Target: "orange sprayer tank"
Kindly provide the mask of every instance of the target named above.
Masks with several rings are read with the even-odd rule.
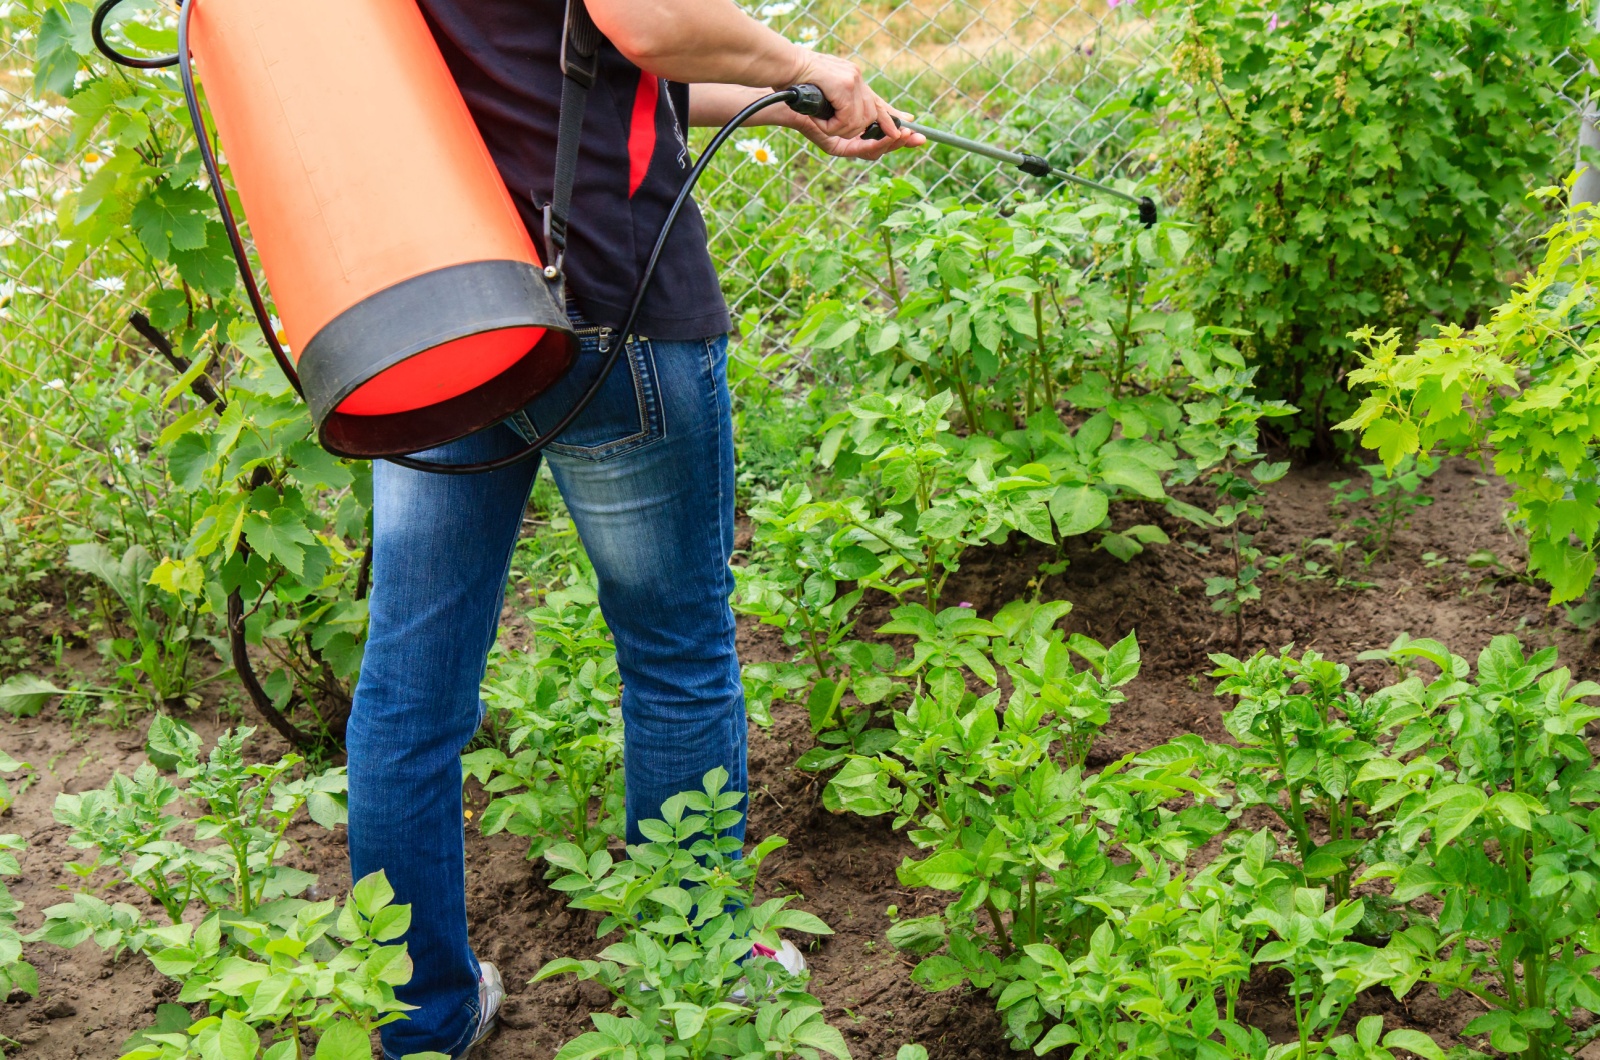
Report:
[[[413,452],[458,438],[505,418],[558,379],[572,361],[571,331],[562,305],[419,9],[410,0],[192,0],[191,50],[323,446],[344,456],[373,457]]]

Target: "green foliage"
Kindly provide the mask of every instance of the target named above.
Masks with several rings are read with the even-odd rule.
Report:
[[[142,765],[130,776],[117,773],[105,788],[57,796],[54,819],[71,829],[67,843],[91,856],[68,866],[80,878],[104,888],[131,883],[160,905],[170,924],[178,924],[195,905],[208,914],[228,909],[247,916],[260,906],[304,892],[314,881],[312,874],[280,864],[287,829],[304,807],[315,822],[329,829],[345,820],[345,780],[343,768],[298,779],[289,776],[302,759],[292,754],[270,764],[248,764],[242,754],[253,729],[222,733],[209,755],[202,759],[200,737],[164,715],[152,720],[152,751],[170,756],[187,787],[179,788],[151,765]],[[112,906],[83,891],[70,902],[50,907],[36,937],[68,948],[90,938],[113,951],[146,949],[151,940],[145,919],[130,906]],[[192,820],[195,847],[184,843],[178,834]]]
[[[1287,970],[1291,979],[1289,989],[1298,1035],[1298,1060],[1307,1060],[1322,1053],[1319,1042],[1314,1051],[1313,1039],[1324,1030],[1336,1028],[1359,992],[1382,981],[1386,967],[1372,947],[1348,939],[1363,920],[1363,901],[1346,899],[1328,908],[1326,891],[1319,888],[1278,888],[1267,890],[1263,901],[1242,920],[1245,925],[1259,925],[1270,930],[1273,937],[1256,951],[1253,960]]]
[[[530,838],[529,859],[545,856],[552,844],[571,843],[588,853],[599,850],[623,831],[621,688],[612,644],[593,586],[582,582],[546,594],[543,605],[530,612],[535,632],[531,653],[497,649],[483,690],[487,725],[498,743],[463,755],[463,769],[495,797],[484,810],[479,821],[485,835],[503,831]]]
[[[93,576],[102,590],[109,590],[121,604],[120,615],[110,607],[108,598],[101,596],[105,629],[114,631],[121,616],[133,637],[114,637],[100,643],[101,652],[115,669],[117,677],[130,687],[141,689],[157,707],[179,700],[190,690],[191,648],[195,639],[199,602],[192,594],[186,602],[180,594],[155,592],[157,563],[142,545],[134,544],[118,560],[104,544],[93,542],[70,546],[67,558],[68,567]]]
[[[17,834],[2,834],[0,838],[0,996],[7,996],[15,989],[36,997],[39,992],[38,975],[33,966],[22,957],[22,937],[16,928],[17,914],[23,907],[11,894],[2,877],[19,875],[21,871],[16,853],[26,848],[26,841]],[[0,751],[0,769],[10,760]]]
[[[877,388],[919,380],[925,392],[954,391],[968,431],[999,434],[1066,399],[1081,407],[1110,409],[1133,438],[1176,413],[1163,392],[1191,317],[1161,310],[1168,277],[1190,243],[1184,228],[1165,222],[1146,230],[1129,207],[1079,199],[1066,187],[1040,199],[1019,197],[996,210],[953,199],[930,201],[926,187],[914,177],[892,177],[862,188],[864,239],[843,242],[822,232],[796,237],[819,295],[798,323],[796,342],[851,364]]]
[[[1407,456],[1441,450],[1493,458],[1495,470],[1514,486],[1515,517],[1528,531],[1528,569],[1551,587],[1551,604],[1578,599],[1593,583],[1600,530],[1600,469],[1594,457],[1600,434],[1600,405],[1593,388],[1592,329],[1600,314],[1594,295],[1600,280],[1596,215],[1589,207],[1579,207],[1546,233],[1544,259],[1487,321],[1467,331],[1452,324],[1410,350],[1402,349],[1399,333],[1363,330],[1356,335],[1364,347],[1361,367],[1349,374],[1350,385],[1366,390],[1359,408],[1339,427],[1360,432],[1362,445],[1375,449],[1391,474]]]
[[[1567,80],[1584,73],[1581,46],[1589,36],[1582,8],[1533,0],[1352,0],[1335,4],[1287,5],[1250,0],[1161,0],[1183,39],[1170,58],[1171,103],[1160,153],[1192,220],[1199,266],[1183,285],[1182,296],[1201,321],[1249,330],[1247,348],[1267,395],[1289,399],[1304,410],[1290,439],[1305,446],[1349,412],[1338,382],[1354,360],[1349,332],[1390,320],[1403,347],[1432,328],[1434,317],[1460,318],[1497,302],[1513,259],[1505,225],[1531,180],[1551,180],[1553,160],[1566,158]]]
[[[332,899],[314,903],[294,900],[263,907],[250,917],[215,911],[198,925],[182,922],[153,930],[149,958],[158,971],[184,984],[177,998],[184,1005],[205,1004],[209,1014],[192,1022],[182,1008],[129,1042],[121,1060],[314,1060],[370,1060],[372,1030],[399,1018],[412,1007],[396,1000],[393,989],[410,981],[413,967],[403,944],[392,944],[410,925],[410,907],[392,905],[394,892],[380,871],[357,881],[342,908]],[[316,1036],[314,1055],[304,1044],[304,1036]]]
[[[1600,961],[1591,947],[1600,917],[1600,773],[1584,735],[1600,710],[1583,701],[1600,694],[1600,684],[1573,681],[1567,669],[1557,667],[1554,647],[1527,656],[1513,636],[1499,636],[1479,654],[1474,683],[1470,664],[1432,641],[1413,641],[1393,649],[1394,656],[1432,662],[1440,675],[1427,685],[1416,675],[1407,680],[1410,698],[1432,708],[1413,742],[1427,741],[1413,762],[1377,761],[1365,764],[1355,781],[1380,783],[1379,804],[1394,806],[1393,841],[1384,860],[1367,871],[1367,879],[1392,879],[1397,902],[1436,899],[1438,911],[1395,936],[1388,949],[1400,993],[1419,979],[1436,985],[1444,995],[1459,990],[1475,995],[1489,1009],[1465,1029],[1468,1034],[1487,1034],[1496,1049],[1538,1060],[1569,1055],[1574,1038],[1569,1022],[1579,1008],[1594,1014],[1600,1005],[1595,973]]]
[[[1216,695],[1234,695],[1234,707],[1224,715],[1224,723],[1239,747],[1220,749],[1218,767],[1233,777],[1236,807],[1264,806],[1278,816],[1291,833],[1305,879],[1330,881],[1336,901],[1350,899],[1352,875],[1367,845],[1361,835],[1380,823],[1372,808],[1379,803],[1375,782],[1356,782],[1370,763],[1398,763],[1384,753],[1397,728],[1415,719],[1422,711],[1411,696],[1387,692],[1365,699],[1346,688],[1350,669],[1309,650],[1297,658],[1288,647],[1275,656],[1261,651],[1246,661],[1215,654]],[[1324,829],[1327,839],[1319,843],[1317,833]]]
[[[108,556],[102,544],[79,545],[70,560],[112,588],[125,612],[107,620],[108,629],[125,620],[134,635],[110,638],[107,651],[119,678],[163,702],[188,691],[192,641],[208,636],[224,655],[235,630],[275,660],[264,689],[278,711],[304,705],[309,716],[292,737],[305,743],[341,741],[365,631],[361,539],[367,520],[369,471],[328,456],[311,437],[310,418],[252,332],[255,325],[239,291],[232,254],[202,176],[181,96],[171,78],[129,77],[100,58],[87,31],[89,10],[76,2],[28,0],[37,33],[34,91],[64,95],[73,118],[68,156],[94,148],[93,174],[62,196],[55,214],[68,268],[77,268],[89,256],[157,288],[143,307],[154,326],[169,336],[181,374],[169,386],[142,375],[117,394],[117,414],[137,425],[138,453],[125,438],[111,461],[131,500],[103,529],[121,543]],[[171,52],[171,33],[125,7],[110,20],[140,48]]]
[[[562,873],[553,886],[571,895],[572,907],[603,913],[598,936],[621,935],[593,961],[559,958],[543,965],[533,981],[566,974],[598,982],[612,994],[623,1015],[593,1013],[594,1030],[569,1041],[556,1054],[560,1060],[659,1058],[762,1057],[816,1059],[824,1055],[846,1060],[851,1056],[840,1032],[825,1021],[819,1001],[804,991],[804,977],[791,976],[779,962],[752,951],[755,943],[777,950],[780,929],[830,935],[831,930],[814,915],[787,907],[789,898],[772,898],[756,905],[753,892],[762,861],[787,841],[772,836],[741,856],[741,842],[725,833],[740,821],[741,793],[722,790],[728,777],[720,767],[705,775],[703,791],[677,794],[662,804],[662,819],[639,823],[647,842],[629,848],[627,860],[616,862],[604,849],[588,853],[571,843],[553,846],[545,856]]]
[[[1391,470],[1382,464],[1362,465],[1370,481],[1364,486],[1352,486],[1349,479],[1329,483],[1334,493],[1333,507],[1347,516],[1352,527],[1363,532],[1362,545],[1372,551],[1372,558],[1390,559],[1394,535],[1398,529],[1409,526],[1411,517],[1418,509],[1431,505],[1432,499],[1418,493],[1423,484],[1440,466],[1439,461],[1431,456],[1407,454]],[[1369,501],[1370,514],[1353,514],[1353,506]]]
[[[1184,351],[1184,363],[1191,373],[1191,400],[1184,404],[1186,420],[1178,443],[1189,456],[1179,462],[1171,480],[1177,483],[1202,481],[1213,489],[1219,505],[1210,513],[1185,505],[1173,505],[1177,513],[1201,525],[1220,528],[1229,534],[1232,573],[1208,578],[1206,588],[1216,611],[1235,616],[1235,651],[1242,651],[1244,606],[1260,599],[1260,552],[1241,523],[1247,518],[1259,523],[1265,516],[1265,493],[1262,487],[1280,479],[1288,470],[1288,462],[1269,463],[1258,448],[1260,420],[1288,416],[1297,410],[1282,401],[1260,401],[1252,387],[1258,368],[1246,367],[1240,354],[1221,339],[1228,331],[1203,328],[1204,347]]]
[[[1014,690],[1002,713],[997,691],[979,699],[967,691],[961,671],[952,669],[893,716],[898,741],[882,755],[850,757],[826,789],[825,804],[870,816],[889,814],[925,856],[907,859],[898,872],[902,884],[954,893],[943,914],[898,921],[889,932],[891,942],[923,957],[912,978],[935,991],[966,982],[991,992],[1005,1015],[1008,1033],[1018,1045],[1052,1047],[1067,1040],[1039,1041],[1048,1023],[1071,1019],[1060,1004],[1039,992],[1043,967],[1083,954],[1100,927],[1122,915],[1146,891],[1169,883],[1170,868],[1227,822],[1205,799],[1218,793],[1194,775],[1203,758],[1194,746],[1179,744],[1125,757],[1092,777],[1081,766],[1087,742],[1123,696],[1114,690],[1138,675],[1139,651],[1132,636],[1107,649],[1081,636],[1065,643],[1047,609],[1037,624],[1024,622],[1015,649],[1001,653],[1013,675]],[[1162,805],[1185,794],[1203,803],[1178,813]],[[1068,661],[1071,650],[1091,664],[1079,672]],[[1064,767],[1057,760],[1063,749],[1077,761]]]

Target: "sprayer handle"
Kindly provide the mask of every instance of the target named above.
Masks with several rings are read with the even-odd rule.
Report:
[[[791,86],[796,97],[787,104],[793,112],[826,121],[834,117],[836,111],[818,86],[808,83]],[[859,137],[863,140],[881,140],[886,135],[878,122],[872,122]]]

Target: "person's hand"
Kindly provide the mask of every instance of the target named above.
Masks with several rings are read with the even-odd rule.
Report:
[[[895,149],[922,146],[927,142],[923,135],[911,130],[903,130],[892,124],[882,126],[886,129],[894,129],[898,135],[875,140],[837,136],[827,131],[816,119],[790,112],[785,123],[832,156],[872,161]],[[909,118],[911,116],[890,111],[901,117]]]
[[[809,83],[817,86],[835,110],[834,117],[825,121],[797,114],[788,123],[828,153],[837,156],[872,160],[900,147],[920,146],[926,140],[919,134],[902,128],[893,120],[896,114],[867,84],[858,66],[847,59],[799,48],[802,53],[792,84]],[[881,140],[862,140],[859,135],[876,122],[885,134]]]

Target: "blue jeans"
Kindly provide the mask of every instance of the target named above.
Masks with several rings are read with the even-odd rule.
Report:
[[[407,940],[415,974],[396,994],[417,1009],[381,1031],[390,1060],[429,1049],[457,1056],[469,1045],[478,1023],[478,965],[468,941],[464,878],[462,778],[459,756],[481,722],[480,686],[498,625],[510,562],[538,464],[531,460],[493,473],[449,477],[376,462],[373,481],[373,574],[368,641],[347,734],[349,773],[349,848],[354,879],[381,869],[413,915]],[[724,336],[696,341],[633,341],[594,402],[545,454],[598,577],[600,605],[614,637],[623,690],[627,841],[641,842],[636,823],[657,816],[660,804],[721,765],[737,790],[746,791],[746,721],[729,599],[734,528],[734,458]],[[608,336],[586,329],[578,363],[565,381],[509,421],[424,455],[442,461],[471,463],[504,455],[560,416],[595,375]]]

